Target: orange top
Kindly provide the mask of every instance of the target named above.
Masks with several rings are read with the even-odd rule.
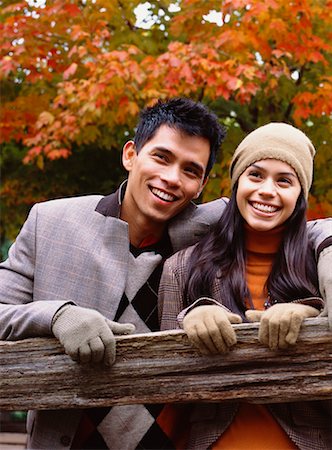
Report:
[[[228,428],[212,447],[213,450],[255,450],[293,450],[298,447],[293,443],[285,432],[266,407],[261,405],[241,403],[238,411],[232,423]],[[260,233],[246,226],[246,239],[247,261],[246,266],[248,287],[250,291],[255,309],[262,310],[267,296],[264,286],[272,267],[272,263],[282,238],[283,227],[279,227],[268,232]]]
[[[274,258],[282,239],[283,227],[278,227],[268,232],[263,233],[252,229],[246,224],[245,229],[246,234],[245,241],[247,258],[246,263],[246,272],[247,284],[252,297],[254,307],[258,310],[264,310],[264,304],[267,298],[268,293],[264,287],[272,267]],[[249,309],[251,307],[247,305]]]
[[[157,424],[161,427],[163,431],[169,438],[173,444],[176,450],[185,449],[189,437],[190,427],[190,412],[191,404],[166,404],[156,420]]]

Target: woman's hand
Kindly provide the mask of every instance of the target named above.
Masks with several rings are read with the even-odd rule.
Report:
[[[242,320],[240,316],[231,312],[221,305],[202,305],[195,308],[188,313],[183,320],[183,327],[191,343],[198,348],[202,354],[214,354],[227,352],[229,348],[236,344],[237,340],[235,332],[231,325],[233,323],[241,323]]]
[[[260,321],[259,334],[259,341],[264,345],[269,346],[271,350],[284,349],[296,343],[302,323],[305,318],[315,317],[319,315],[319,311],[314,307],[297,303],[281,303],[279,304],[275,304],[265,311],[247,310],[245,314],[248,320],[252,322],[256,321]]]

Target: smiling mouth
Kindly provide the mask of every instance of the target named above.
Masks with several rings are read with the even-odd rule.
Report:
[[[260,212],[267,213],[273,213],[281,209],[280,207],[264,204],[256,202],[250,202],[251,206],[255,209]]]
[[[177,198],[176,196],[170,194],[160,190],[161,189],[154,188],[150,188],[151,192],[157,197],[162,200],[168,202],[173,202],[178,199]]]

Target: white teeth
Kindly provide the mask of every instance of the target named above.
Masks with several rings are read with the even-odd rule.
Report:
[[[254,208],[263,212],[272,213],[277,211],[278,209],[279,208],[269,205],[265,205],[260,203],[256,203],[256,202],[251,205],[254,207]]]
[[[157,196],[163,200],[168,201],[170,202],[175,200],[177,198],[173,196],[160,190],[156,188],[152,188],[151,191]]]

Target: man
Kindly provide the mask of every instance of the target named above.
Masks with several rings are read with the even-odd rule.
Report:
[[[218,219],[226,203],[225,198],[197,207],[191,201],[200,195],[225,134],[215,115],[202,105],[187,99],[176,99],[160,102],[142,112],[134,140],[126,143],[123,149],[123,164],[128,172],[128,181],[120,186],[116,193],[105,197],[97,195],[51,201],[35,205],[9,253],[9,257],[0,267],[0,339],[22,339],[27,337],[55,335],[72,358],[81,363],[104,363],[111,366],[115,357],[115,334],[132,332],[134,323],[136,332],[156,331],[159,327],[157,316],[157,295],[162,261],[176,251],[197,241]],[[174,445],[158,424],[158,417],[162,411],[161,405],[131,405],[82,411],[42,411],[30,413],[28,420],[29,448],[108,448],[119,449],[150,448],[170,448]],[[325,222],[310,225],[311,234],[316,250],[325,250],[330,235]],[[326,273],[325,259],[321,259],[321,273]]]

